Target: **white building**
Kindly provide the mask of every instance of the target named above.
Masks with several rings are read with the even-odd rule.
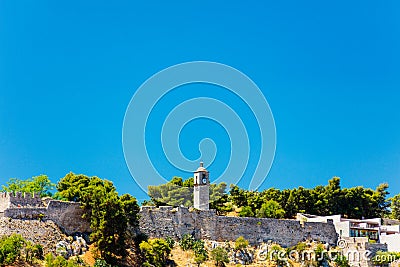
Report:
[[[388,246],[388,251],[399,252],[400,252],[400,225],[382,225],[381,228],[380,239],[380,243],[386,243]]]
[[[340,238],[355,237],[353,238],[365,237],[378,243],[387,244],[388,246],[388,251],[400,252],[400,225],[382,225],[380,218],[366,219],[352,219],[344,218],[340,215],[324,216],[319,216],[307,214],[297,213],[297,220],[301,221],[314,222],[325,222],[332,221],[335,227],[335,228],[340,240]]]

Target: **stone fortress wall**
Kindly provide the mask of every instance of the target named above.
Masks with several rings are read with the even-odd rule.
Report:
[[[140,231],[146,234],[150,237],[156,238],[169,236],[176,239],[180,238],[185,234],[193,234],[197,238],[224,242],[225,241],[234,241],[240,236],[244,237],[252,244],[258,244],[270,241],[275,242],[285,247],[293,246],[302,241],[309,240],[317,240],[332,245],[336,245],[338,237],[333,223],[300,222],[295,220],[286,220],[263,218],[245,218],[237,217],[217,216],[214,210],[206,210],[202,211],[198,210],[190,211],[186,208],[181,207],[175,208],[167,206],[158,208],[147,206],[142,206],[140,214]]]
[[[74,233],[84,233],[91,232],[89,223],[82,219],[83,210],[80,207],[80,203],[55,200],[42,200],[39,195],[16,192],[15,194],[7,192],[8,193],[0,193],[0,214],[6,217],[14,219],[39,219],[52,221],[67,234],[70,235]]]
[[[262,218],[246,218],[217,216],[214,210],[196,210],[190,211],[186,208],[181,207],[175,208],[168,206],[156,208],[147,206],[143,206],[140,211],[139,232],[145,233],[150,237],[171,237],[177,239],[181,238],[184,234],[193,234],[198,238],[217,241],[233,241],[242,236],[254,244],[270,241],[276,242],[285,247],[293,246],[302,241],[309,240],[316,240],[333,245],[337,243],[337,235],[333,223],[300,222],[295,220],[285,220]],[[0,193],[0,214],[8,218],[25,220],[40,219],[53,222],[67,234],[91,232],[89,223],[82,218],[83,211],[79,203],[54,200],[50,199],[42,200],[36,195],[16,193]]]

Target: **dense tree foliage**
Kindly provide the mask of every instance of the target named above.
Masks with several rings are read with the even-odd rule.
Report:
[[[13,234],[9,236],[2,236],[0,239],[0,266],[8,265],[12,264],[18,260],[23,260],[31,264],[35,259],[43,259],[43,251],[42,246],[38,244],[34,244],[24,239],[21,235],[17,234]]]
[[[207,251],[205,247],[204,241],[200,240],[196,240],[193,236],[189,234],[184,234],[186,235],[183,235],[179,242],[179,246],[180,246],[182,250],[186,251],[189,250],[193,250],[195,258],[195,262],[199,265],[204,262],[208,259],[208,255]]]
[[[231,186],[228,199],[234,205],[242,208],[239,216],[253,216],[266,215],[265,211],[268,211],[269,215],[275,218],[281,218],[283,209],[283,218],[293,218],[299,212],[321,215],[326,215],[341,214],[350,218],[362,218],[383,217],[388,214],[390,202],[387,201],[388,189],[388,184],[381,184],[374,190],[360,186],[351,188],[346,188],[342,189],[340,185],[340,178],[335,177],[329,181],[328,186],[317,186],[312,189],[306,189],[301,187],[290,190],[289,189],[281,190],[273,188],[268,189],[261,192],[244,190],[235,185]],[[269,201],[278,202],[279,206]]]
[[[150,198],[150,202],[146,202],[143,204],[150,205],[154,205],[159,206],[163,205],[180,206],[190,207],[193,206],[193,189],[194,185],[192,177],[184,181],[181,177],[174,176],[172,180],[164,184],[156,186],[148,186],[148,194]],[[222,183],[218,184],[210,184],[210,204],[211,208],[216,209],[218,212],[223,213],[232,208],[226,208],[227,198],[228,197],[226,193],[227,186],[226,183]]]
[[[388,200],[388,183],[380,184],[375,190],[361,186],[349,188],[341,188],[339,177],[333,177],[326,186],[320,185],[310,189],[302,187],[281,190],[274,188],[270,188],[263,191],[251,191],[242,189],[235,185],[231,185],[229,194],[226,193],[226,183],[210,184],[210,208],[216,210],[219,216],[238,208],[239,216],[246,217],[289,218],[294,218],[298,212],[319,215],[325,215],[341,214],[346,217],[353,218],[362,218],[385,217],[389,216],[392,210],[392,218],[399,218],[400,214],[400,195],[392,198]],[[188,207],[193,205],[193,177],[185,180],[179,177],[175,177],[169,182],[162,185],[149,187],[150,202],[145,203],[158,206],[163,205],[169,205],[178,206],[183,205]]]
[[[45,266],[46,267],[80,267],[85,266],[83,267],[87,267],[90,265],[85,264],[79,257],[75,258],[66,259],[62,256],[59,256],[61,255],[55,257],[52,253],[50,253],[45,256],[45,262],[44,260]]]
[[[217,247],[211,250],[211,257],[214,262],[215,262],[215,266],[225,266],[225,263],[229,263],[228,252],[227,250],[221,247]]]
[[[58,195],[63,199],[81,202],[85,212],[84,217],[90,221],[90,225],[93,231],[90,237],[94,242],[100,254],[100,257],[111,263],[116,261],[117,258],[124,257],[126,253],[125,245],[127,228],[129,224],[133,226],[137,225],[139,208],[135,198],[127,194],[119,196],[112,182],[95,177],[88,177],[84,175],[77,175],[70,173],[61,179],[57,185]]]
[[[145,262],[144,262],[143,266],[148,266],[163,267],[167,265],[167,261],[169,256],[172,249],[172,248],[165,239],[159,238],[155,238],[157,239],[153,239],[146,241],[142,241],[140,244],[140,249],[143,254],[145,258]]]
[[[400,194],[397,195],[393,197],[394,198],[389,199],[391,203],[390,210],[391,208],[391,217],[394,219],[400,220]]]
[[[285,212],[282,208],[280,204],[276,201],[272,200],[269,200],[264,203],[263,203],[261,207],[257,212],[257,217],[262,218],[283,218],[285,214]]]
[[[48,196],[52,196],[52,191],[55,186],[49,179],[46,175],[36,176],[23,180],[16,178],[11,178],[6,184],[2,186],[2,192],[22,192],[39,194],[42,197]]]

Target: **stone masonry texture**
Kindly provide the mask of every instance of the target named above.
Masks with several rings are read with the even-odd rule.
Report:
[[[257,244],[270,241],[275,242],[285,247],[293,246],[302,241],[309,240],[316,240],[336,246],[337,236],[333,223],[311,223],[307,222],[301,223],[295,220],[284,220],[264,218],[246,218],[219,216],[213,210],[205,211],[190,211],[185,208],[175,208],[166,206],[157,208],[145,206],[141,208],[140,217],[140,231],[153,238],[164,238],[168,236],[177,239],[181,238],[185,234],[193,234],[196,238],[220,241],[234,241],[241,235],[252,244]]]

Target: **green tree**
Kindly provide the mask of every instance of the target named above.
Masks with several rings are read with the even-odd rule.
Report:
[[[226,190],[227,186],[226,183],[222,182],[218,184],[210,184],[210,207],[211,209],[215,209],[217,213],[217,215],[223,215],[230,211],[232,211],[232,204],[231,206],[228,200],[228,195],[226,194]]]
[[[175,206],[179,206],[183,205],[188,207],[193,205],[193,191],[191,188],[180,186],[182,185],[176,185],[177,181],[174,181],[174,183],[171,182],[164,184],[156,186],[148,186],[148,194],[151,200],[156,206],[167,205]]]
[[[179,246],[180,246],[182,250],[186,251],[187,250],[193,249],[194,244],[196,240],[195,239],[192,235],[188,234],[184,234],[180,240],[179,242]]]
[[[195,178],[191,177],[189,178],[184,181],[183,182],[183,186],[186,187],[193,188],[194,186],[194,179]]]
[[[34,260],[35,259],[43,259],[43,247],[39,244],[33,244],[32,242],[28,241],[26,241],[25,244],[25,250],[24,248],[25,256],[25,261],[31,264]]]
[[[171,248],[165,240],[160,238],[155,238],[157,239],[152,239],[148,241],[143,241],[139,246],[141,251],[146,259],[146,262],[152,266],[158,267],[162,267],[166,266],[167,260],[170,254],[172,248]]]
[[[9,265],[13,263],[20,257],[22,249],[24,246],[26,241],[22,237],[21,235],[17,234],[13,234],[9,236],[2,236],[0,239],[0,264],[3,265]]]
[[[72,201],[80,202],[83,195],[83,190],[89,186],[90,181],[90,177],[87,176],[82,174],[75,174],[71,172],[70,172],[58,182],[56,188],[58,192],[56,194],[60,198],[65,200]]]
[[[173,248],[175,244],[175,240],[169,236],[168,235],[165,239],[165,240],[170,248],[172,249]]]
[[[253,212],[251,207],[249,206],[246,206],[242,207],[239,213],[239,216],[242,217],[254,217],[254,212]]]
[[[390,199],[391,207],[390,205],[391,213],[391,218],[395,219],[400,220],[400,194],[397,195],[391,198]]]
[[[207,261],[208,258],[206,254],[200,254],[196,255],[195,253],[195,256],[194,260],[198,267],[200,267],[201,264]]]
[[[126,242],[128,225],[136,226],[138,223],[138,214],[139,208],[135,198],[127,194],[119,196],[112,182],[95,177],[91,177],[69,173],[57,183],[57,188],[61,197],[68,200],[76,201],[80,201],[85,212],[83,217],[89,220],[92,231],[91,238],[99,252],[101,258],[105,260],[109,263],[115,263],[117,258],[126,256]]]
[[[285,212],[282,208],[279,203],[273,200],[269,200],[261,206],[260,210],[258,210],[257,215],[257,217],[262,218],[283,218],[285,214]]]
[[[346,256],[342,255],[338,255],[335,259],[334,261],[336,266],[339,267],[350,267],[348,259],[347,260]]]
[[[323,212],[327,215],[342,214],[343,212],[342,204],[343,202],[343,198],[340,183],[340,178],[338,177],[333,177],[332,179],[328,181],[328,186],[325,188],[323,196],[326,201],[326,210]]]
[[[273,244],[271,247],[270,251],[268,253],[268,258],[273,262],[274,262],[279,266],[284,266],[286,263],[286,253],[284,249],[279,245],[277,244]]]
[[[45,266],[48,267],[74,267],[87,266],[87,265],[80,261],[79,258],[72,258],[68,260],[61,256],[53,257],[55,256],[51,253],[48,253],[45,257]]]
[[[187,179],[183,181],[181,177],[174,176],[171,181],[167,182],[167,183],[155,186],[148,186],[148,194],[151,200],[144,203],[147,205],[163,206],[161,205],[179,206],[184,205],[182,206],[188,207],[193,206],[193,190],[194,184],[193,177]],[[222,213],[226,211],[225,203],[227,199],[226,190],[226,183],[222,183],[218,184],[210,184],[210,196],[211,208],[216,208],[218,213]]]
[[[236,251],[241,250],[243,250],[247,248],[249,244],[249,242],[242,236],[241,236],[237,238],[235,242],[235,249]]]
[[[34,177],[23,180],[16,178],[12,178],[8,181],[6,186],[2,185],[2,192],[19,192],[32,193],[39,194],[41,197],[52,196],[52,190],[54,190],[55,184],[51,183],[50,179],[45,175],[34,176]]]
[[[215,262],[215,266],[224,266],[226,265],[224,264],[229,262],[228,256],[228,252],[223,248],[221,247],[217,247],[212,250],[211,251],[211,257]]]
[[[325,264],[328,260],[328,254],[326,252],[325,248],[323,244],[318,244],[316,248],[314,250],[317,262],[318,262],[318,266],[325,266]]]

